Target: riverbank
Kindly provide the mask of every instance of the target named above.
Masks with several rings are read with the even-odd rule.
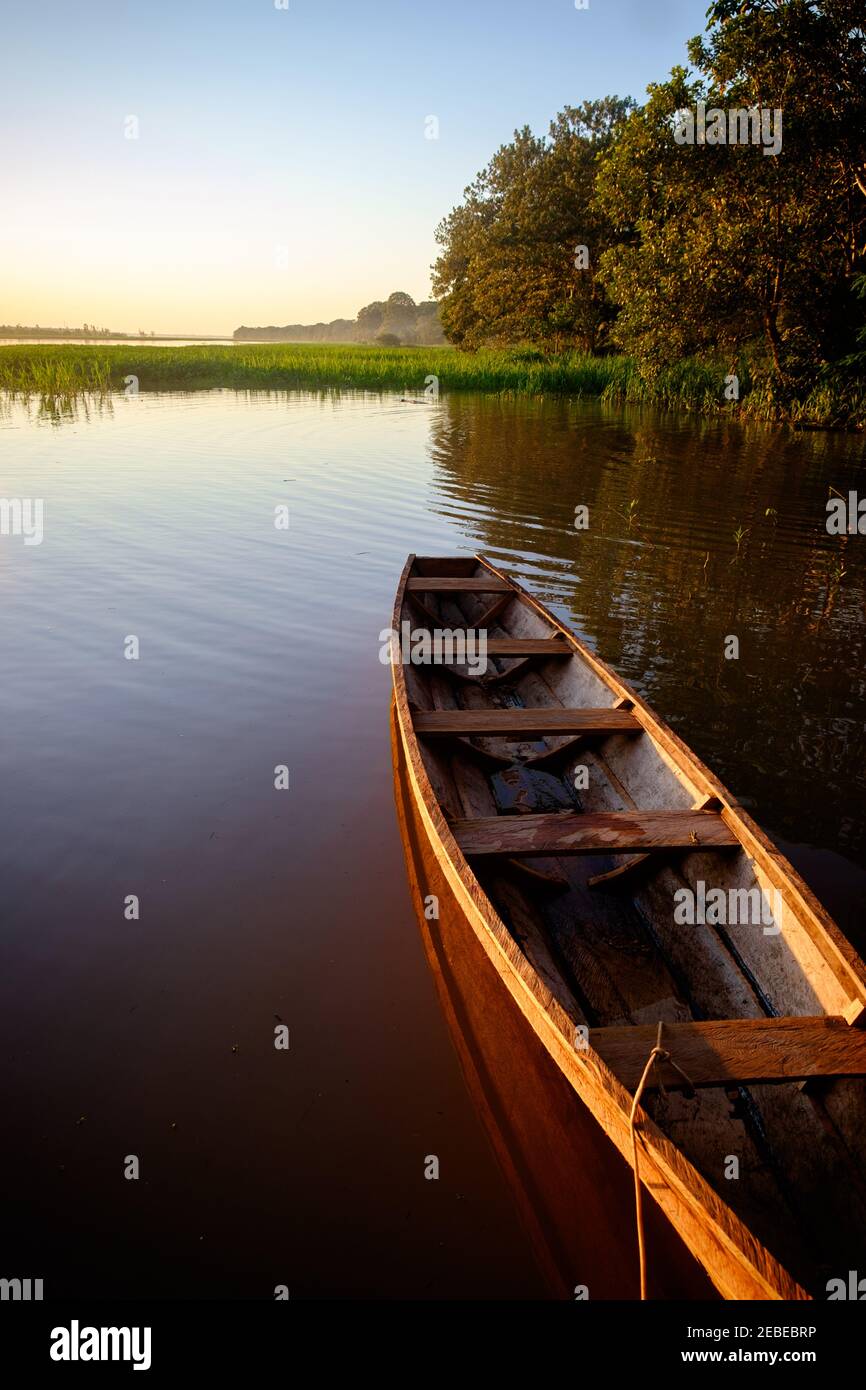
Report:
[[[726,401],[725,369],[687,360],[647,381],[631,358],[617,356],[597,357],[576,353],[548,357],[533,349],[485,350],[469,354],[450,348],[385,348],[374,345],[262,344],[174,347],[84,344],[50,345],[0,346],[0,390],[18,394],[65,396],[123,390],[129,377],[136,377],[138,390],[225,387],[243,389],[327,388],[399,391],[422,398],[432,376],[442,391],[466,390],[597,398],[709,413],[724,411],[767,422],[786,422],[801,427],[866,429],[866,381],[851,374],[824,374],[804,397],[781,406],[765,383],[739,382],[740,400]]]

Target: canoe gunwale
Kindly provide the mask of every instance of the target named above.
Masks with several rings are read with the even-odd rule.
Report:
[[[411,785],[429,840],[450,885],[493,966],[545,1047],[628,1163],[633,1162],[629,1118],[633,1098],[603,1060],[584,1039],[576,1046],[579,1015],[571,1016],[539,978],[477,880],[469,861],[464,857],[436,797],[419,749],[402,662],[392,662],[394,701]],[[707,1270],[716,1286],[725,1298],[805,1300],[810,1297],[757,1238],[640,1106],[637,1113],[641,1181]],[[794,879],[785,882],[802,902],[797,919],[809,913],[818,935],[831,929],[826,955],[836,974],[844,967],[845,985],[860,1000],[866,1000],[866,969],[808,890],[725,788],[636,693],[589,650],[542,604],[478,554],[474,561],[508,582],[517,596],[567,639],[575,655],[584,660],[618,699],[631,701],[631,710],[662,756],[670,759],[693,785],[694,794],[718,798],[724,818],[747,852],[770,862],[779,875],[779,860]],[[415,556],[410,554],[402,572],[395,600],[392,629],[399,632]]]

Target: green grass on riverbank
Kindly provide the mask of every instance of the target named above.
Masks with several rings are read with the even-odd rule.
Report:
[[[85,344],[0,346],[0,392],[58,397],[123,390],[126,377],[137,377],[140,390],[219,387],[243,389],[313,388],[387,390],[422,396],[427,376],[436,375],[441,389],[601,398],[605,400],[638,402],[676,409],[715,411],[723,408],[767,421],[783,418],[823,426],[866,427],[866,385],[861,381],[818,382],[808,397],[781,411],[767,390],[744,381],[740,402],[728,406],[724,400],[724,370],[689,360],[647,381],[627,357],[596,357],[575,353],[547,357],[532,349],[489,350],[471,354],[447,348],[382,348],[374,346],[299,344],[167,347]]]

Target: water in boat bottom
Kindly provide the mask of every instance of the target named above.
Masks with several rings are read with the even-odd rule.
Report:
[[[0,986],[4,1084],[4,1277],[44,1278],[46,1295],[268,1298],[283,1284],[293,1297],[540,1298],[552,1291],[526,1171],[497,1146],[453,1038],[410,899],[392,788],[388,671],[378,654],[406,553],[486,553],[540,595],[661,712],[776,837],[861,949],[866,857],[864,634],[866,583],[863,537],[826,531],[828,489],[866,493],[862,439],[786,434],[646,411],[464,396],[416,407],[391,396],[205,392],[83,402],[65,414],[5,401],[0,417],[4,496],[43,500],[42,544],[0,535],[3,582],[0,770],[8,804],[0,852],[5,964]],[[597,1279],[621,1267],[599,1240]],[[540,1219],[547,1232],[558,1223],[554,1204]]]

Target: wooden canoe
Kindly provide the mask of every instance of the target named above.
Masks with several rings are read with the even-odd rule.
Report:
[[[539,602],[484,558],[409,557],[398,587],[392,627],[394,705],[409,782],[425,834],[465,920],[516,1005],[558,1068],[624,1158],[633,1162],[632,1101],[659,1032],[667,1058],[651,1068],[635,1118],[640,1182],[723,1297],[734,1299],[827,1298],[829,1283],[866,1267],[866,966],[794,870],[720,782],[642,700]]]

